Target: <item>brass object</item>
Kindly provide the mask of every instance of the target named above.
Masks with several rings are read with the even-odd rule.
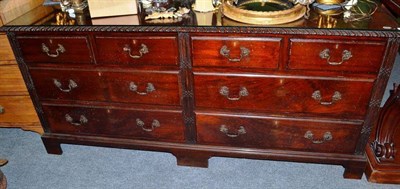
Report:
[[[42,52],[46,53],[47,55],[48,56],[54,58],[58,57],[61,54],[59,53],[63,53],[67,51],[66,50],[63,45],[59,44],[58,43],[58,48],[54,51],[56,51],[56,54],[51,54],[50,51],[49,47],[47,47],[43,42],[42,44]]]
[[[53,82],[55,86],[59,89],[60,89],[60,91],[67,93],[71,92],[72,90],[73,89],[78,87],[77,83],[71,79],[69,81],[68,87],[67,89],[63,89],[62,87],[62,83],[57,79],[53,79]]]
[[[138,91],[138,87],[134,82],[130,82],[129,87],[130,91],[135,92],[139,95],[146,95],[156,90],[153,84],[151,83],[147,83],[146,92],[140,92]]]
[[[4,112],[4,107],[0,105],[0,114],[3,114]]]
[[[332,95],[332,100],[329,102],[323,102],[322,100],[322,96],[320,91],[318,90],[317,90],[312,94],[312,98],[319,102],[322,105],[331,105],[338,101],[342,99],[342,96],[340,92],[336,91],[335,90],[333,97]]]
[[[317,144],[321,144],[327,141],[331,141],[333,138],[333,137],[331,133],[332,132],[325,132],[323,136],[323,139],[321,140],[315,140],[314,137],[314,133],[313,135],[312,131],[307,131],[304,136],[304,138],[308,139],[312,141],[312,143]]]
[[[131,48],[129,45],[125,45],[125,48],[124,46],[123,51],[128,53],[130,57],[134,59],[138,59],[142,57],[145,54],[149,53],[148,47],[144,44],[141,44],[141,49],[139,51],[139,55],[132,55]]]
[[[316,2],[320,4],[331,5],[340,4],[346,1],[344,0],[316,0]]]
[[[136,121],[137,126],[141,127],[144,131],[148,132],[152,132],[155,128],[160,127],[160,122],[156,119],[154,119],[152,123],[151,128],[145,128],[145,124],[141,119],[137,118]]]
[[[225,57],[230,61],[233,62],[239,62],[244,58],[249,56],[250,52],[250,50],[248,48],[244,47],[240,47],[241,53],[240,52],[240,57],[238,58],[231,58],[230,55],[230,51],[226,45],[225,45],[223,46],[222,46],[220,50],[220,54]]]
[[[324,50],[320,52],[319,56],[323,59],[327,59],[327,63],[330,65],[340,65],[345,61],[349,60],[352,56],[352,55],[351,51],[347,50],[344,50],[342,53],[342,60],[339,62],[331,62],[330,59],[331,58],[330,55],[330,50],[328,49],[324,49]]]
[[[240,100],[242,96],[243,97],[248,96],[249,94],[248,89],[247,91],[246,87],[241,87],[241,89],[240,89],[238,97],[229,97],[229,88],[225,86],[223,86],[222,88],[221,86],[219,93],[223,96],[225,96],[228,100],[235,101]]]
[[[6,159],[0,159],[0,166],[6,165],[8,162],[8,160]],[[0,180],[1,180],[1,179],[0,178]]]
[[[272,3],[280,6],[285,8],[284,10],[266,11],[261,11],[247,10],[240,7],[246,4],[251,3],[267,3],[266,1],[260,0],[253,0],[245,1],[236,6],[232,0],[226,0],[222,5],[224,15],[234,20],[245,23],[259,25],[273,25],[287,23],[297,20],[301,18],[305,15],[306,11],[306,7],[300,4],[293,5],[286,1],[274,0],[268,1],[268,3]]]
[[[80,126],[85,124],[88,123],[88,119],[83,115],[81,115],[79,121],[76,121],[68,114],[65,115],[65,120],[72,125],[76,126]]]
[[[240,126],[236,134],[234,134],[230,133],[228,128],[224,125],[221,125],[220,130],[220,132],[224,133],[225,135],[229,137],[234,138],[238,137],[240,135],[246,134],[246,131],[244,127],[242,126]]]

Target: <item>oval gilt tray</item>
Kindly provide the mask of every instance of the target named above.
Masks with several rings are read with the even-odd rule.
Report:
[[[294,5],[294,4],[286,0],[250,0],[240,1],[236,6],[233,2],[233,0],[226,0],[222,6],[223,10],[223,14],[231,19],[235,20],[239,22],[258,25],[271,25],[287,23],[297,20],[303,17],[306,12],[306,7],[302,5],[298,4]]]

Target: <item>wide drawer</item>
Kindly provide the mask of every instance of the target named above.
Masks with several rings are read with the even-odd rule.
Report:
[[[31,69],[30,71],[34,84],[36,90],[38,95],[41,100],[46,99],[78,100],[97,101],[104,101],[104,91],[102,87],[100,79],[101,75],[101,72],[91,71],[81,71],[59,70]]]
[[[198,75],[199,73],[194,76],[195,101],[196,107],[215,108],[235,110],[258,111],[282,114],[289,114],[294,113],[311,116],[318,116],[363,119],[367,109],[373,85],[373,81],[348,81],[328,80],[313,78],[306,79],[280,78],[275,76],[267,77],[219,76]]]
[[[17,65],[7,65],[5,66],[1,66],[0,69],[0,95],[20,95],[22,94],[27,95],[28,93],[26,87],[19,69]]]
[[[96,53],[98,64],[102,64],[120,66],[127,66],[131,67],[138,66],[154,65],[165,66],[178,66],[178,48],[176,36],[131,36],[127,35],[125,36],[95,36],[96,49]]]
[[[154,72],[149,73],[147,72],[104,72],[103,77],[109,92],[110,100],[114,102],[124,102],[145,104],[166,105],[180,105],[180,84],[177,71],[176,73],[168,73],[162,72],[158,73]]]
[[[383,59],[386,43],[377,41],[343,40],[331,40],[299,39],[290,39],[290,55],[288,67],[289,69],[300,70],[314,70],[331,71],[354,72],[362,72],[377,73],[379,70]]]
[[[216,145],[236,147],[291,150],[296,150],[316,152],[337,153],[354,153],[355,148],[360,132],[361,124],[349,123],[319,122],[312,120],[291,120],[255,117],[227,115],[212,115],[196,113],[197,129],[197,140],[199,144]]]
[[[0,125],[4,126],[18,126],[22,124],[25,125],[38,125],[39,121],[31,100],[29,96],[0,96],[0,113]]]
[[[200,66],[209,67],[221,67],[248,68],[271,69],[277,69],[279,63],[281,43],[282,39],[280,38],[252,37],[192,37],[192,48],[193,66],[196,67]]]
[[[50,127],[51,132],[57,133],[76,134],[98,135],[126,138],[139,139],[144,139],[170,141],[180,142],[184,142],[184,128],[181,111],[142,110],[122,109],[106,107],[94,107],[90,108],[86,107],[56,106],[50,106],[44,105],[43,108]]]
[[[58,36],[18,36],[17,39],[20,45],[23,56],[26,63],[57,63],[80,64],[92,64],[92,57],[88,38],[85,36],[74,36],[70,37]]]

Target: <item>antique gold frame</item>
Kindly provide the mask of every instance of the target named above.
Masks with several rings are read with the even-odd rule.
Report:
[[[272,25],[288,23],[299,19],[303,17],[306,12],[306,8],[304,5],[296,4],[291,8],[286,10],[278,11],[271,11],[265,12],[257,11],[253,11],[241,9],[235,6],[231,0],[227,0],[222,4],[223,14],[231,19],[244,23],[259,25]]]

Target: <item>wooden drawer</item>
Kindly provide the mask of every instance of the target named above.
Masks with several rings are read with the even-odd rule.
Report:
[[[0,104],[2,111],[2,113],[0,113],[0,126],[10,126],[33,125],[39,125],[39,121],[31,100],[29,96],[0,96]]]
[[[290,58],[288,66],[289,69],[300,70],[314,70],[333,71],[356,72],[362,72],[377,73],[379,70],[383,59],[386,43],[377,41],[341,40],[332,40],[300,39],[290,39]]]
[[[51,99],[74,100],[101,101],[105,100],[103,87],[102,87],[100,82],[101,72],[89,71],[80,71],[58,70],[31,69],[30,73],[34,83],[35,88],[40,99]]]
[[[0,95],[28,95],[28,93],[26,87],[19,69],[17,65],[8,65],[4,66],[0,66]]]
[[[282,39],[278,38],[250,37],[192,37],[192,50],[193,66],[198,67],[202,66],[207,67],[231,67],[269,69],[277,69],[279,63],[281,43]]]
[[[97,49],[96,53],[98,64],[102,64],[118,66],[144,66],[148,65],[171,66],[178,66],[178,45],[176,36],[136,36],[124,35],[122,36],[95,36],[96,48]]]
[[[327,80],[312,78],[308,79],[280,78],[276,76],[252,77],[228,76],[215,76],[199,75],[195,74],[194,79],[195,101],[196,107],[215,108],[235,110],[258,111],[270,113],[286,114],[297,113],[298,115],[321,116],[343,118],[348,118],[363,119],[367,109],[373,85],[373,81],[349,81]]]
[[[110,100],[116,102],[124,102],[146,104],[169,105],[180,105],[180,84],[177,71],[176,73],[170,73],[162,72],[158,73],[154,72],[149,73],[147,72],[104,72],[103,76],[110,95]]]
[[[80,134],[111,136],[115,137],[139,139],[145,139],[169,141],[182,142],[184,141],[184,128],[181,111],[141,110],[92,107],[93,108],[82,107],[60,106],[45,106],[43,108],[50,126],[50,130],[55,133]]]
[[[13,52],[9,43],[8,39],[6,35],[0,33],[0,65],[3,64],[15,63],[14,61],[15,59]]]
[[[338,153],[354,153],[357,139],[360,132],[361,124],[350,123],[326,122],[318,122],[314,120],[298,120],[300,119],[289,120],[272,118],[226,115],[212,115],[196,113],[197,126],[197,140],[199,144],[217,145],[237,147],[260,148],[290,150],[296,150],[317,152]]]
[[[20,45],[22,53],[26,63],[57,63],[80,64],[92,64],[92,58],[89,41],[86,36],[74,36],[70,37],[58,36],[18,36],[17,38]]]

